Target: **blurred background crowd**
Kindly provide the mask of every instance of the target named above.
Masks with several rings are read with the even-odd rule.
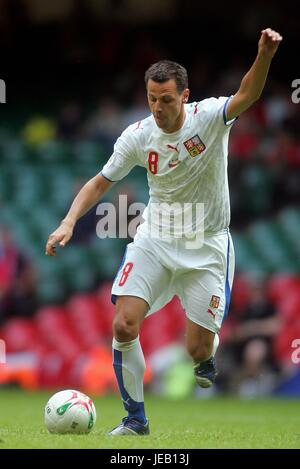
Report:
[[[56,258],[44,257],[44,247],[48,236],[62,219],[75,195],[86,180],[98,173],[112,152],[115,140],[128,125],[149,115],[143,79],[145,69],[153,62],[165,58],[183,63],[190,75],[191,101],[233,94],[254,59],[260,30],[270,25],[282,33],[284,41],[274,61],[262,98],[232,126],[229,148],[229,174],[232,216],[231,226],[236,252],[236,272],[229,315],[221,330],[221,343],[217,355],[220,371],[216,385],[211,392],[195,389],[191,364],[184,350],[184,315],[177,297],[160,312],[145,321],[141,338],[148,366],[145,378],[150,391],[176,397],[195,394],[205,398],[213,393],[233,393],[244,398],[269,394],[300,395],[300,379],[297,349],[300,344],[300,322],[298,310],[300,302],[300,105],[293,102],[291,83],[297,76],[290,59],[298,28],[294,7],[280,2],[252,2],[236,11],[233,3],[215,5],[177,0],[154,0],[150,3],[133,0],[0,0],[0,51],[3,70],[0,77],[6,82],[7,102],[0,107],[0,336],[6,343],[7,365],[0,367],[0,384],[15,383],[26,388],[77,387],[97,395],[116,389],[111,362],[111,325],[113,306],[110,301],[110,287],[129,239],[99,239],[95,233],[99,216],[94,208],[78,222],[72,241]],[[128,205],[134,201],[148,203],[147,174],[137,167],[126,179],[114,187],[105,198],[118,208],[118,194],[127,194]]]

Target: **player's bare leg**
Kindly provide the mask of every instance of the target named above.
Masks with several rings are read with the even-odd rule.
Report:
[[[116,303],[116,311],[113,323],[113,364],[124,407],[128,414],[117,427],[110,432],[110,435],[144,435],[149,433],[149,426],[145,415],[143,391],[143,379],[145,368],[145,362],[139,339],[139,333],[141,324],[149,308],[147,302],[140,298],[132,296],[118,296]]]
[[[218,335],[207,329],[195,323],[187,318],[186,323],[186,344],[188,352],[193,359],[195,364],[194,369],[196,381],[202,388],[210,387],[213,383],[217,374],[216,366],[214,357],[219,343]]]

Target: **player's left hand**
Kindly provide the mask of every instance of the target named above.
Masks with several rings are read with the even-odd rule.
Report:
[[[259,54],[267,55],[268,56],[272,58],[276,52],[279,46],[279,45],[283,38],[282,37],[279,33],[275,31],[270,28],[268,28],[261,31],[261,36],[258,45]]]

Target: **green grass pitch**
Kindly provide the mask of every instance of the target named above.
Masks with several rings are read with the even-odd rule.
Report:
[[[300,448],[300,422],[299,401],[295,400],[266,399],[260,400],[241,400],[230,398],[221,398],[172,400],[146,395],[146,408],[150,423],[151,435],[144,437],[110,437],[105,434],[119,422],[124,415],[120,399],[115,395],[93,398],[97,411],[97,422],[92,432],[87,435],[50,435],[44,426],[43,415],[45,404],[54,391],[45,392],[27,393],[20,390],[3,388],[0,392],[0,448],[102,448],[118,449],[169,448],[183,449],[188,448]]]

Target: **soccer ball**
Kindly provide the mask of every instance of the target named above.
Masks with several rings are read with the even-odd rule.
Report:
[[[44,415],[46,428],[52,433],[61,434],[69,433],[78,434],[89,433],[95,425],[96,419],[96,410],[93,401],[86,395],[81,392],[74,390],[64,390],[54,394],[48,401],[45,407],[45,411]]]

